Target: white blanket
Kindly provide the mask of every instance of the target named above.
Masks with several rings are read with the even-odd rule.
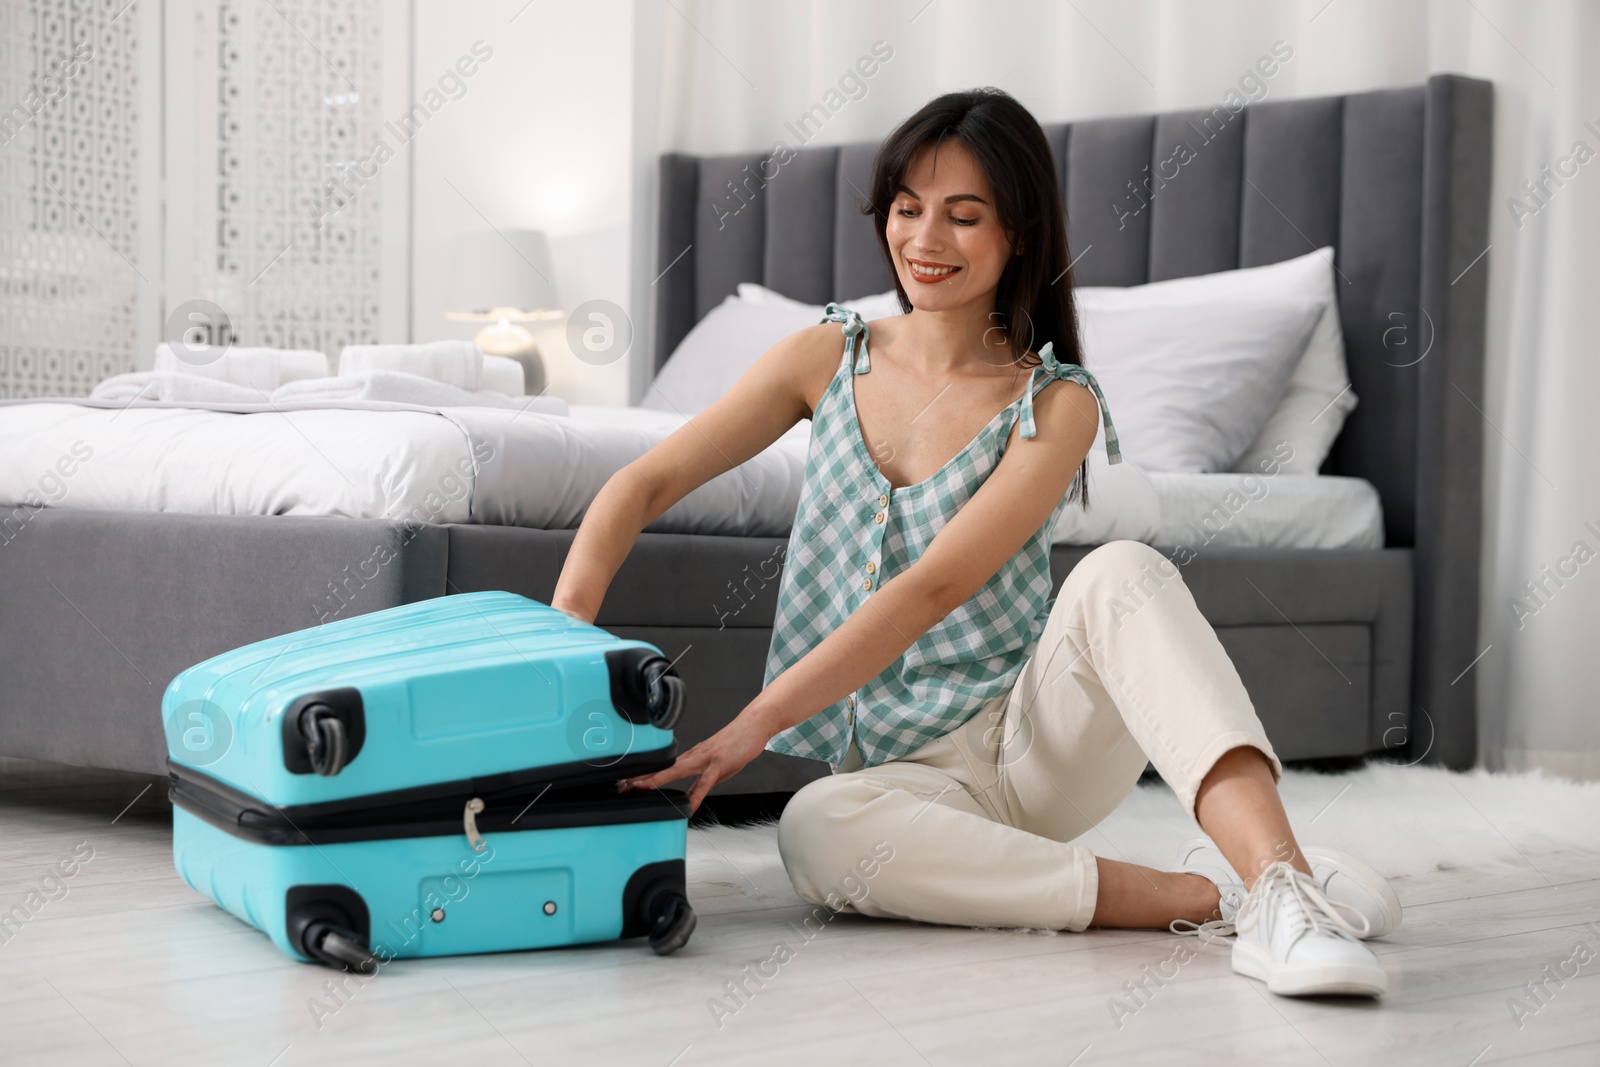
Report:
[[[178,403],[261,403],[269,399],[272,387],[265,387],[180,371],[156,370],[115,375],[102,380],[90,394],[93,399],[129,404],[140,401],[156,401]]]
[[[551,529],[574,528],[607,478],[685,423],[680,415],[639,409],[573,406],[569,415],[485,405],[432,407],[359,401],[200,405],[57,400],[0,402],[0,503],[40,502],[62,507],[217,514],[298,514],[499,524]],[[1384,543],[1377,491],[1363,480],[1320,476],[1143,473],[1127,461],[1112,468],[1099,452],[1090,458],[1090,510],[1069,505],[1053,535],[1056,543],[1093,544],[1124,538],[1199,553],[1209,546],[1376,548]],[[692,492],[650,526],[659,531],[781,536],[790,529],[804,475],[810,423],[801,423],[754,459]]]
[[[436,408],[356,401],[212,405],[55,400],[0,402],[0,502],[107,510],[270,515],[323,515],[449,523],[509,523],[549,529],[574,528],[608,476],[666,436],[666,428],[622,426],[546,412],[486,406]],[[792,518],[805,460],[802,447],[774,448],[692,492],[648,527],[652,530],[752,535],[785,533]]]

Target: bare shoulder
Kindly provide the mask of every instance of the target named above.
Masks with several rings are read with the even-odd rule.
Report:
[[[822,322],[796,331],[773,345],[762,358],[762,362],[769,364],[775,374],[781,375],[794,390],[804,397],[808,415],[812,411],[837,371],[844,352],[845,340],[838,322]]]
[[[1086,446],[1093,438],[1100,424],[1098,404],[1091,390],[1077,382],[1057,378],[1041,388],[1033,400],[1034,418],[1040,436],[1075,444],[1082,441]]]
[[[843,352],[845,340],[840,324],[832,321],[825,321],[801,329],[791,334],[779,342],[779,346],[789,346],[789,351],[797,357],[811,361],[830,362],[837,364]]]

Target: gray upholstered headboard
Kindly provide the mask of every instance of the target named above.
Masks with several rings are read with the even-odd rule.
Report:
[[[1485,82],[1442,74],[1421,87],[1252,105],[1224,124],[1204,110],[1114,118],[1044,127],[1055,150],[1079,284],[1119,286],[1276,262],[1328,244],[1337,248],[1340,306],[1354,391],[1360,399],[1325,470],[1372,480],[1382,495],[1390,545],[1410,546],[1418,539],[1418,486],[1437,486],[1444,415],[1463,400],[1451,380],[1481,407],[1482,308],[1488,261],[1472,262],[1486,248],[1492,88]],[[761,179],[763,153],[716,157],[664,156],[661,162],[660,296],[653,360],[658,368],[691,327],[742,281],[755,281],[795,298],[817,303],[885,291],[893,286],[868,217],[859,214],[876,143],[802,149],[769,180]],[[1129,186],[1171,157],[1179,140],[1196,148],[1194,156],[1142,211]],[[1480,448],[1451,450],[1469,481],[1477,482]],[[1473,443],[1450,435],[1453,446]]]
[[[1197,110],[1046,125],[1055,154],[1079,284],[1122,286],[1280,261],[1328,244],[1336,248],[1340,310],[1352,383],[1359,400],[1323,469],[1372,481],[1382,498],[1388,545],[1415,548],[1417,631],[1416,693],[1439,693],[1476,655],[1483,423],[1483,359],[1493,87],[1484,81],[1439,74],[1424,86],[1251,105],[1238,115]],[[761,175],[762,153],[716,157],[662,156],[654,367],[659,367],[696,321],[744,281],[756,281],[796,299],[819,303],[892,289],[869,217],[859,214],[876,143],[801,149],[768,180]],[[1129,188],[1174,153],[1181,140],[1194,155],[1141,210]]]

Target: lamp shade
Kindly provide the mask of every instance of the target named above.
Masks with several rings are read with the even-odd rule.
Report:
[[[544,232],[532,230],[506,230],[461,234],[455,240],[447,308],[453,317],[487,317],[495,311],[502,317],[530,316],[537,312],[560,309],[547,240]]]

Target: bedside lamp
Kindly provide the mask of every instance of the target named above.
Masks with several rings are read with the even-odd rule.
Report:
[[[509,230],[458,235],[454,247],[447,319],[488,323],[473,340],[487,354],[516,358],[524,367],[525,393],[532,395],[542,392],[546,383],[545,367],[531,333],[518,323],[559,317],[561,313],[545,233],[532,230]]]

